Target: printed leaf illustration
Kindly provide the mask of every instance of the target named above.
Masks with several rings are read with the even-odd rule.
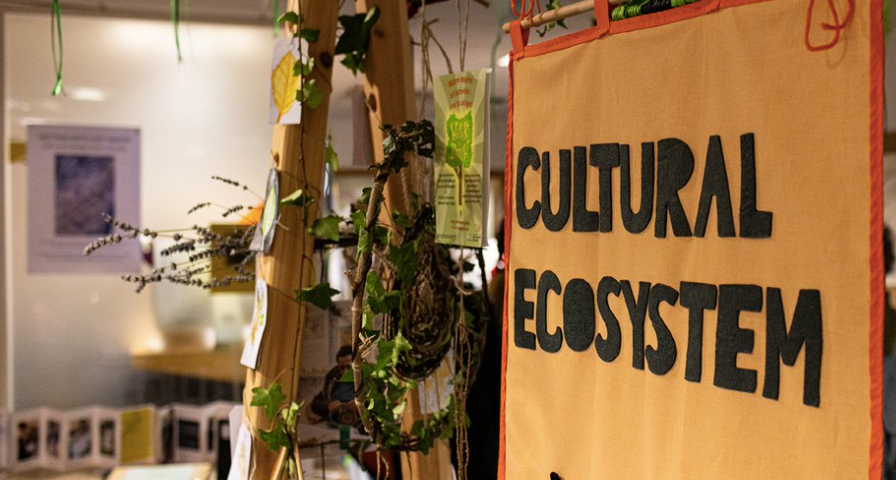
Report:
[[[446,164],[454,169],[458,179],[457,184],[457,205],[463,205],[464,201],[463,197],[464,169],[469,168],[472,164],[473,150],[473,127],[472,112],[468,111],[464,116],[459,118],[453,113],[447,121],[447,126],[448,139],[446,149],[446,156],[445,160]]]
[[[447,128],[448,138],[446,156],[446,163],[452,167],[456,167],[461,166],[468,169],[472,164],[473,140],[473,129],[472,112],[467,112],[465,116],[458,118],[454,113],[447,121]]]
[[[271,74],[272,90],[273,100],[278,112],[277,124],[279,124],[282,117],[290,111],[296,98],[296,91],[300,80],[300,76],[294,76],[294,65],[297,61],[291,52],[287,52],[282,58]]]

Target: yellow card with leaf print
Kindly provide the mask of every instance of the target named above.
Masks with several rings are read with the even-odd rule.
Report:
[[[297,39],[289,38],[287,39],[278,39],[274,44],[273,48],[269,102],[269,123],[282,125],[299,124],[301,120],[301,103],[296,100],[296,94],[301,84],[301,65],[297,69],[297,64],[308,60],[307,43]]]

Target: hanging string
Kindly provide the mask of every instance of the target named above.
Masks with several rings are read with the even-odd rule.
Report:
[[[469,20],[470,0],[466,0],[465,9],[465,13],[462,14],[461,4],[462,0],[456,0],[456,6],[458,26],[459,67],[460,71],[463,72],[465,68],[465,57],[467,42]]]
[[[51,93],[55,96],[59,95],[62,91],[63,45],[61,23],[61,17],[59,0],[52,0],[51,25],[51,46],[56,76],[56,81],[53,89]]]
[[[838,12],[833,0],[826,0],[834,20],[833,24],[827,23],[822,24],[822,29],[834,32],[834,36],[831,41],[825,44],[817,45],[813,45],[810,39],[810,35],[812,27],[812,17],[815,0],[810,0],[807,13],[804,41],[806,48],[812,52],[824,51],[832,48],[838,44],[841,36],[841,31],[845,29],[851,21],[855,10],[855,0],[848,0],[848,11],[841,24]]]
[[[174,31],[177,54],[178,63],[182,63],[182,58],[179,34],[180,12],[180,0],[171,0],[171,17]]]
[[[433,83],[433,77],[431,63],[430,45],[431,41],[436,45],[445,60],[449,74],[453,74],[454,72],[449,56],[444,48],[432,32],[431,25],[436,23],[438,19],[430,21],[426,19],[426,0],[422,0],[420,9],[421,21],[421,32],[420,37],[421,57],[422,98],[417,117],[418,122],[426,117],[428,93]],[[419,157],[419,167],[416,171],[414,184],[415,192],[426,201],[431,201],[432,168],[432,160],[424,157]]]

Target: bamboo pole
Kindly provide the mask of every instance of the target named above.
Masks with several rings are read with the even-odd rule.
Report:
[[[594,10],[594,0],[582,0],[582,1],[555,9],[546,11],[521,20],[520,24],[522,28],[531,28],[540,26],[550,22],[564,20],[571,17],[595,11]],[[608,0],[609,5],[618,5],[624,3],[629,0]],[[503,24],[503,30],[506,34],[510,32],[510,22]],[[605,0],[596,0],[600,2]]]
[[[295,291],[313,284],[314,270],[310,260],[313,254],[314,239],[306,233],[306,228],[317,216],[317,208],[308,208],[308,219],[303,218],[303,209],[292,209],[282,212],[270,252],[259,259],[258,274],[269,286],[267,323],[260,347],[256,369],[247,371],[244,399],[249,423],[257,428],[270,428],[270,423],[261,407],[247,407],[252,397],[251,389],[259,386],[268,387],[275,379],[280,382],[289,399],[297,402],[301,400],[299,389],[303,333],[308,309],[295,301]],[[321,88],[323,99],[317,109],[302,107],[301,125],[273,126],[272,151],[279,174],[280,196],[285,197],[303,186],[310,195],[320,196],[322,185],[325,144],[338,10],[338,2],[315,0],[291,0],[289,4],[292,11],[299,13],[299,1],[304,19],[305,28],[320,30],[319,41],[309,45],[308,55],[316,60],[311,76]],[[267,480],[275,474],[282,452],[270,452],[261,441],[256,441],[253,450],[254,472],[252,479]]]

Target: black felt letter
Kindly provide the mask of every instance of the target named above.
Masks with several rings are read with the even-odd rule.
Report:
[[[525,198],[524,177],[526,169],[530,167],[537,171],[540,167],[538,151],[531,147],[523,147],[519,152],[517,169],[516,188],[516,210],[520,227],[526,229],[531,229],[537,222],[540,212],[541,206],[540,201],[536,200],[531,208],[527,208],[525,202]]]
[[[612,176],[613,168],[620,166],[619,151],[619,143],[611,144],[592,144],[590,147],[590,164],[599,168],[599,191],[600,213],[600,232],[612,232],[613,209]]]
[[[595,301],[593,288],[586,280],[575,278],[567,282],[563,297],[563,329],[567,345],[575,352],[582,352],[590,347],[595,336]]]
[[[727,172],[720,137],[716,135],[710,137],[706,160],[703,182],[696,221],[694,235],[698,237],[704,237],[710,212],[712,200],[716,197],[717,227],[718,237],[735,237],[735,232]]]
[[[550,231],[559,231],[563,229],[568,221],[570,214],[570,199],[571,193],[570,166],[571,162],[569,150],[560,150],[559,181],[559,206],[556,213],[552,212],[551,181],[550,156],[548,152],[542,153],[542,173],[541,177],[542,191],[542,217],[545,227]]]
[[[599,216],[598,212],[590,211],[587,208],[587,176],[588,166],[585,147],[576,146],[574,148],[573,207],[573,232],[591,232],[598,231],[598,220]],[[561,157],[565,151],[568,155],[568,150],[561,150]]]
[[[632,183],[630,163],[629,146],[624,144],[620,146],[621,178],[621,207],[623,223],[626,230],[631,233],[640,233],[646,229],[653,214],[654,188],[654,143],[646,142],[641,145],[642,160],[641,158],[641,198],[638,212],[634,213],[631,204],[631,187]]]
[[[614,278],[609,276],[605,276],[600,281],[597,288],[597,304],[600,315],[607,327],[607,336],[605,340],[599,332],[595,339],[595,348],[600,358],[605,362],[611,362],[615,360],[619,354],[621,346],[621,335],[620,326],[617,318],[608,303],[608,294],[612,294],[618,297],[621,291],[620,283]]]
[[[720,285],[719,290],[718,323],[717,327],[714,384],[719,387],[744,392],[756,392],[756,370],[737,368],[737,354],[742,353],[752,353],[754,345],[754,331],[740,328],[739,323],[739,316],[741,311],[758,312],[762,310],[762,288],[754,285]]]
[[[691,237],[692,233],[687,217],[680,200],[678,193],[689,181],[693,173],[694,163],[693,155],[688,145],[675,137],[658,141],[657,179],[655,236],[659,238],[666,238],[667,213],[672,226],[673,234],[678,237]]]
[[[659,311],[659,303],[665,302],[673,306],[677,303],[679,294],[675,289],[663,284],[655,284],[650,291],[648,302],[648,310],[651,323],[656,333],[657,341],[657,347],[647,346],[646,357],[648,368],[651,372],[657,375],[663,375],[671,369],[675,362],[677,355],[677,350],[674,338],[664,321]]]
[[[685,380],[699,383],[702,378],[702,368],[704,317],[704,310],[716,309],[717,290],[714,285],[700,283],[682,282],[680,286],[681,305],[689,309],[688,348],[687,346]]]
[[[526,349],[535,350],[535,335],[531,332],[526,330],[526,320],[533,319],[533,303],[525,300],[524,296],[525,290],[535,288],[535,271],[530,269],[517,269],[514,273],[514,342],[516,347]]]
[[[820,407],[820,385],[823,339],[820,292],[816,290],[800,290],[789,333],[787,332],[780,288],[767,288],[767,332],[766,363],[763,396],[772,399],[778,399],[779,394],[780,370],[779,358],[785,365],[794,366],[800,352],[805,344],[805,359],[803,395],[803,403],[809,406]]]
[[[741,136],[741,193],[740,216],[740,236],[747,238],[767,238],[771,236],[772,228],[772,212],[757,210],[757,189],[755,155],[755,143],[754,134],[750,133]]]
[[[629,281],[621,280],[622,291],[627,307],[632,325],[632,334],[633,356],[632,364],[634,368],[644,370],[644,324],[651,284],[648,282],[640,282],[639,287],[639,293],[636,301]]]
[[[561,293],[560,281],[555,273],[549,270],[545,270],[542,274],[538,282],[536,312],[536,335],[540,348],[546,352],[551,353],[555,353],[559,351],[562,345],[563,337],[559,327],[556,328],[553,334],[547,332],[547,308],[548,292],[551,291],[558,295]]]

